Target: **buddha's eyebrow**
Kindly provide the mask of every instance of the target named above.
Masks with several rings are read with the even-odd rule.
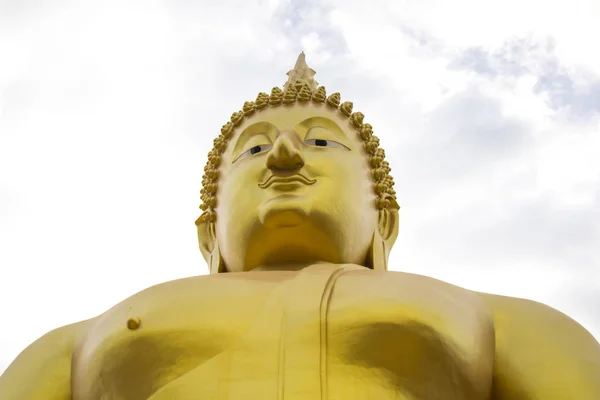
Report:
[[[334,121],[329,119],[325,117],[311,117],[299,123],[297,126],[305,132],[311,128],[317,126],[319,126],[327,129],[333,133],[337,136],[343,139],[347,139],[347,135],[345,134],[344,130],[339,127]]]
[[[261,121],[248,126],[242,132],[238,138],[236,142],[232,153],[235,160],[238,154],[243,148],[247,141],[255,135],[258,134],[263,134],[269,138],[273,141],[275,137],[277,131],[277,127],[271,123],[266,121]]]

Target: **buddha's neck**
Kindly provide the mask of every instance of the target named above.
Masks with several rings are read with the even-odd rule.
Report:
[[[251,270],[252,271],[292,271],[301,270],[307,267],[317,264],[330,264],[329,262],[317,261],[311,261],[313,262],[291,263],[281,264],[260,266]]]

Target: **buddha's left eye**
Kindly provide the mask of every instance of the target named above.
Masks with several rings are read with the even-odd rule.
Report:
[[[305,140],[305,144],[310,145],[308,146],[323,147],[333,147],[344,148],[350,150],[346,146],[340,143],[331,140],[319,139],[307,139],[309,140]]]

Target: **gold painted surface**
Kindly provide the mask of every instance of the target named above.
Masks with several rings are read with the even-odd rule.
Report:
[[[243,398],[302,399],[328,398],[333,399],[485,398],[490,385],[493,333],[490,315],[477,295],[432,279],[413,275],[372,271],[356,265],[321,264],[290,272],[255,272],[250,285],[243,272],[177,281],[157,286],[130,298],[105,314],[92,329],[95,333],[82,339],[74,352],[74,397],[84,399],[108,398],[151,399]],[[145,325],[137,332],[128,331],[121,322],[131,314],[139,315]],[[210,304],[219,293],[232,295],[228,302],[217,302],[211,307],[197,307],[196,304]],[[415,285],[429,288],[417,294],[408,289]],[[438,381],[436,386],[427,385],[432,377]]]
[[[244,105],[223,128],[208,159],[203,180],[202,215],[196,222],[200,249],[212,274],[164,283],[142,291],[95,318],[50,332],[26,349],[0,378],[0,400],[223,399],[470,399],[519,400],[600,399],[600,345],[586,330],[560,312],[535,302],[471,292],[434,279],[406,273],[386,271],[389,253],[398,233],[399,208],[385,155],[365,118],[337,93],[327,96],[301,54],[282,91],[277,88]]]

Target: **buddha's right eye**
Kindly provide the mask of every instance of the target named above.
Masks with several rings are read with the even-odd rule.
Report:
[[[272,145],[268,144],[264,144],[260,145],[257,145],[252,147],[243,153],[237,158],[239,159],[244,158],[257,154],[262,153],[272,148]]]

